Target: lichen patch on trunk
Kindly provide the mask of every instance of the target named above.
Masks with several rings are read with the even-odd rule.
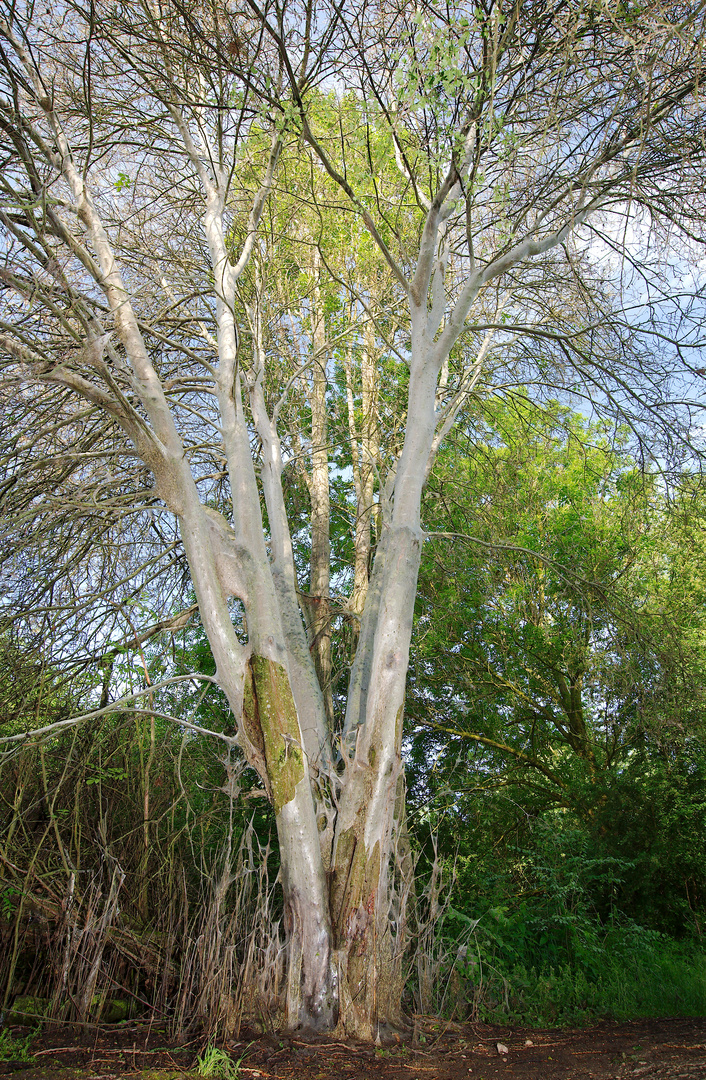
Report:
[[[250,763],[254,765],[263,780],[268,794],[271,799],[271,790],[267,770],[264,739],[259,717],[258,702],[255,686],[251,660],[246,665],[243,695],[243,730],[244,736],[247,741],[246,755]]]
[[[305,774],[304,757],[300,742],[300,732],[296,709],[286,670],[282,665],[265,657],[253,655],[250,660],[250,677],[246,682],[244,709],[244,719],[246,732],[254,746],[261,750],[266,761],[268,790],[276,813],[294,798],[296,786]]]

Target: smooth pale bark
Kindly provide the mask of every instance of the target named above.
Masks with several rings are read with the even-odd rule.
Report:
[[[360,425],[356,423],[354,399],[354,375],[350,352],[345,365],[349,430],[356,502],[356,512],[354,534],[354,579],[349,605],[350,610],[360,617],[365,607],[369,581],[372,544],[371,528],[373,521],[375,481],[379,468],[379,452],[380,440],[377,407],[379,391],[379,373],[376,361],[376,352],[372,324],[367,324],[360,357],[361,401]],[[357,645],[357,627],[353,645]]]
[[[346,957],[345,977],[341,976],[342,1025],[351,1033],[370,1038],[375,1024],[385,1020],[399,1020],[399,1002],[379,999],[378,971],[388,979],[394,979],[390,934],[390,870],[403,811],[400,788],[403,783],[402,732],[405,686],[423,536],[420,524],[421,491],[435,430],[435,389],[438,372],[430,361],[426,335],[421,332],[413,343],[408,409],[416,423],[408,424],[395,480],[394,505],[391,518],[383,523],[352,673],[345,732],[348,759],[337,824],[331,906],[338,954]],[[413,323],[424,326],[424,313],[412,306]]]
[[[279,153],[279,139],[274,140],[266,178],[252,208],[247,242],[235,267],[231,265],[223,224],[225,192],[217,168],[211,176],[193,144],[188,128],[175,105],[171,110],[194,167],[202,182],[207,209],[204,221],[217,293],[218,393],[223,439],[231,486],[236,540],[248,554],[253,579],[248,597],[244,597],[251,654],[244,685],[242,710],[235,712],[244,743],[255,749],[264,766],[259,770],[274,807],[279,841],[289,954],[287,1006],[288,1025],[323,1029],[332,1025],[336,1005],[330,945],[331,929],[325,869],[310,772],[327,753],[317,697],[308,692],[301,638],[297,631],[291,546],[281,490],[281,457],[274,430],[268,427],[262,391],[264,368],[257,313],[251,314],[254,332],[254,374],[251,380],[251,404],[266,447],[265,492],[272,515],[274,562],[267,555],[259,493],[242,400],[242,374],[237,368],[237,343],[235,323],[235,284],[246,263]],[[210,161],[219,160],[211,147]]]
[[[335,774],[330,729],[327,719],[323,694],[312,659],[299,609],[295,568],[281,480],[283,466],[280,442],[275,425],[266,410],[263,389],[265,362],[259,311],[255,305],[249,312],[255,355],[255,375],[251,382],[250,401],[254,423],[261,440],[263,461],[261,479],[270,527],[271,571],[279,606],[281,623],[287,650],[289,679],[297,709],[314,800],[320,847],[324,868],[329,869],[335,815],[332,808],[330,781]]]
[[[330,945],[331,933],[326,879],[310,773],[329,752],[321,730],[320,704],[305,673],[301,636],[297,634],[291,546],[281,491],[281,458],[273,430],[268,431],[261,392],[263,365],[256,335],[255,346],[256,375],[252,384],[251,404],[267,441],[265,491],[273,517],[274,561],[267,558],[260,500],[243,407],[240,372],[236,371],[236,342],[233,310],[235,277],[228,262],[220,206],[206,215],[206,229],[218,291],[219,401],[225,450],[233,495],[235,538],[250,555],[254,578],[249,596],[245,600],[251,658],[240,723],[250,743],[257,746],[266,762],[261,774],[274,807],[280,850],[289,954],[287,1012],[290,1027],[330,1028],[336,1007]],[[216,201],[207,186],[208,203]]]
[[[312,419],[311,440],[311,471],[309,483],[311,513],[310,594],[307,600],[311,649],[320,686],[322,690],[328,723],[333,725],[333,705],[332,690],[330,568],[331,549],[330,542],[330,518],[327,389],[327,352],[326,329],[319,278],[321,269],[318,249],[315,245],[312,250],[312,267],[313,285],[311,305],[311,341],[313,353],[311,372],[310,402]]]
[[[403,780],[401,745],[405,682],[414,605],[408,602],[410,589],[416,589],[422,539],[416,531],[403,527],[392,529],[384,547],[380,605],[369,668],[370,682],[359,698],[365,710],[364,720],[355,726],[355,746],[347,764],[344,787],[339,802],[331,902],[338,955],[346,958],[345,973],[340,975],[342,1024],[349,1033],[368,1038],[379,1020],[398,1019],[399,1003],[379,998],[376,972],[390,973],[392,958],[389,954],[389,876],[396,837],[395,811],[398,806],[398,786]]]

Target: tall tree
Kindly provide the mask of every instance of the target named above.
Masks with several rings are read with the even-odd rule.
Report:
[[[98,0],[88,8],[53,1],[4,4],[0,109],[3,251],[0,337],[4,376],[7,541],[13,606],[105,612],[128,596],[168,552],[186,568],[245,758],[259,774],[276,814],[289,945],[288,1023],[372,1035],[380,1021],[401,1022],[399,958],[404,941],[402,716],[421,544],[421,493],[439,447],[470,393],[491,381],[556,383],[639,419],[640,410],[664,423],[680,418],[668,379],[689,364],[648,348],[638,324],[685,348],[693,343],[691,312],[676,294],[659,258],[643,259],[633,235],[648,215],[659,242],[699,242],[702,217],[701,11],[686,15],[669,5],[504,3],[447,7],[365,4],[353,14],[334,4],[239,4]],[[351,292],[370,324],[353,349],[362,356],[362,416],[351,423],[358,550],[371,558],[369,499],[375,498],[376,546],[367,589],[359,565],[349,617],[361,616],[344,715],[337,729],[326,706],[326,623],[313,622],[314,658],[301,616],[294,537],[288,518],[286,470],[295,441],[277,426],[291,385],[270,361],[256,282],[248,287],[265,206],[288,159],[313,176],[301,199],[322,214],[322,170],[356,236],[366,234],[389,278],[381,289],[354,278],[355,246],[325,272]],[[306,261],[312,276],[308,333],[309,454],[314,592],[328,589],[325,479],[336,480],[326,449],[327,362],[320,303],[326,245],[322,236]],[[606,247],[639,265],[640,278],[617,292],[605,277],[619,273],[591,240],[602,233]],[[370,427],[383,388],[397,403],[385,452]],[[48,568],[55,538],[68,554],[73,574]],[[371,366],[380,357],[393,377],[386,389]],[[321,108],[322,92],[332,91],[334,120]],[[395,318],[377,306],[393,290]],[[373,485],[362,454],[378,457]],[[346,85],[357,107],[344,108]]]

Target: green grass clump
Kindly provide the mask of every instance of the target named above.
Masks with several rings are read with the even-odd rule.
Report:
[[[200,1077],[216,1080],[237,1080],[240,1072],[240,1061],[234,1062],[227,1052],[210,1042],[197,1060],[197,1072]]]

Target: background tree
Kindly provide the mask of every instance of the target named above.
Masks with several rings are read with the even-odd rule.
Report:
[[[460,427],[439,462],[426,497],[426,522],[447,525],[432,536],[421,584],[419,626],[421,633],[410,684],[409,712],[433,742],[436,729],[444,742],[443,760],[453,763],[464,741],[475,744],[479,758],[511,770],[515,785],[544,790],[545,798],[589,818],[599,810],[609,788],[643,740],[698,729],[701,710],[701,586],[693,576],[694,556],[677,536],[683,531],[677,504],[668,503],[654,476],[640,473],[602,426],[591,426],[557,406],[545,411],[521,396]],[[693,569],[677,569],[673,557],[678,547]]]
[[[485,999],[500,1007],[500,971],[520,1013],[529,1008],[537,1022],[580,1014],[589,1002],[620,1014],[617,964],[645,985],[646,1012],[660,1008],[648,987],[654,982],[672,986],[671,965],[689,969],[688,949],[681,958],[667,956],[674,941],[701,941],[704,881],[699,858],[706,822],[700,788],[704,760],[701,639],[704,610],[698,541],[683,517],[686,498],[691,526],[699,520],[696,478],[684,476],[682,490],[667,493],[655,475],[644,474],[605,429],[559,407],[541,408],[519,396],[466,415],[441,453],[425,496],[425,519],[431,532],[420,572],[416,644],[411,661],[407,703],[411,818],[426,861],[445,855],[458,874],[446,932],[463,955],[457,966],[468,982],[456,991],[461,1010]],[[678,1011],[690,997],[682,986],[680,999],[665,991]],[[472,955],[482,955],[485,977]],[[472,927],[476,940],[463,945]]]

